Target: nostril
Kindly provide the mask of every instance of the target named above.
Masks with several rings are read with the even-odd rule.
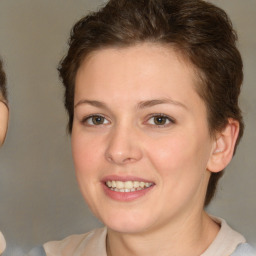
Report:
[[[120,165],[134,162],[136,161],[136,157],[132,158],[129,154],[117,153],[113,154],[115,153],[110,154],[112,153],[107,152],[106,155],[107,162],[108,161],[112,163],[115,163]]]
[[[111,156],[107,156],[107,160],[111,162],[113,161],[112,157]]]
[[[126,163],[130,162],[133,162],[135,160],[132,158],[127,158],[123,160],[124,163],[128,162]]]

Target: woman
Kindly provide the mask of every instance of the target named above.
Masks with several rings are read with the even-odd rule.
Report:
[[[49,242],[44,245],[45,255],[84,255],[88,256],[165,255],[193,256],[254,255],[243,236],[230,228],[224,220],[210,216],[204,210],[214,195],[217,183],[225,168],[231,160],[243,132],[243,122],[238,103],[238,98],[243,77],[241,56],[236,47],[236,35],[229,19],[224,11],[209,3],[197,0],[110,0],[104,8],[83,18],[75,25],[71,34],[68,53],[61,63],[59,70],[65,89],[65,106],[69,115],[69,129],[72,140],[72,149],[77,178],[82,193],[93,213],[107,226],[82,235],[73,235],[61,241]]]
[[[3,68],[1,60],[0,61],[0,147],[4,142],[4,140],[6,135],[8,123],[8,112],[9,114],[7,102],[6,83],[6,78]],[[3,235],[0,230],[0,256],[4,251],[6,246],[6,242]]]

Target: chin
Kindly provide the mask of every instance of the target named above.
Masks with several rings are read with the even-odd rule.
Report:
[[[145,226],[137,223],[129,224],[129,222],[125,222],[127,223],[107,223],[107,227],[112,230],[119,233],[134,234],[142,233],[146,231],[147,229],[145,224]]]
[[[105,216],[102,216],[101,221],[110,229],[116,232],[125,233],[142,233],[149,229],[153,224],[154,223],[153,219],[149,218],[145,218],[145,213],[143,214],[137,214],[133,213],[127,214],[122,214],[121,212],[118,214],[109,215]]]

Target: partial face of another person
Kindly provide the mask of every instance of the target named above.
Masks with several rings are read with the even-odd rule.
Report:
[[[3,70],[2,69],[2,63],[0,60],[0,146],[3,144],[5,139],[8,125],[8,120],[9,112],[6,101],[5,97],[3,97],[3,93],[1,92],[5,91],[5,74]],[[3,253],[6,247],[6,242],[1,232],[0,233],[0,255]]]
[[[1,94],[0,96],[0,144],[1,146],[4,142],[6,135],[8,123],[8,119],[9,113],[7,106],[3,101],[5,100],[3,99],[1,99]]]
[[[74,117],[72,135],[72,148],[77,178],[83,195],[94,214],[110,228],[118,232],[137,233],[149,232],[165,225],[176,222],[202,210],[207,186],[210,174],[207,170],[207,166],[214,147],[214,141],[209,133],[205,103],[196,92],[197,78],[192,66],[188,63],[171,48],[155,44],[142,44],[125,48],[111,48],[99,50],[93,53],[86,58],[79,69],[76,77]]]

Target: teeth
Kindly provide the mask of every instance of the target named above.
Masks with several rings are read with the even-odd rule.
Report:
[[[146,187],[150,187],[152,185],[150,183],[146,183],[145,185]]]
[[[116,181],[116,188],[119,189],[123,189],[125,186],[124,182],[118,181]]]
[[[134,181],[134,188],[138,188],[140,186],[140,182],[136,181]]]
[[[133,182],[131,181],[126,181],[125,183],[125,187],[126,189],[130,189],[133,188]]]
[[[148,183],[136,181],[124,181],[126,182],[118,181],[107,181],[106,184],[111,190],[118,192],[133,192],[135,191],[144,189],[149,187],[153,185],[153,183]]]

